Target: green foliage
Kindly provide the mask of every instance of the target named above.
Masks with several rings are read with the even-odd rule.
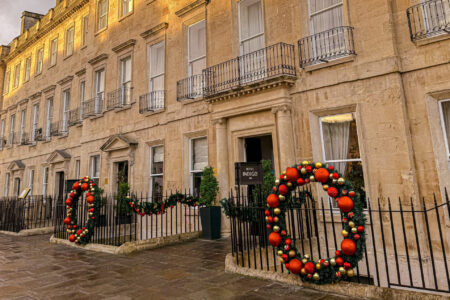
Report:
[[[212,167],[206,167],[204,168],[200,186],[200,205],[207,206],[207,207],[211,206],[215,203],[217,195],[217,194],[219,190],[218,182],[214,175],[214,172]]]
[[[129,184],[125,182],[123,182],[118,185],[118,192],[116,196],[115,197],[116,202],[117,200],[117,204],[116,206],[119,217],[120,216],[128,215],[130,211],[129,200],[127,197],[129,193],[130,189]]]
[[[271,160],[262,160],[261,163],[262,163],[263,177],[263,184],[261,185],[257,185],[254,190],[253,192],[253,196],[255,200],[257,200],[264,201],[271,192],[273,187],[275,184],[275,177],[272,168],[272,164]],[[259,199],[259,198],[261,194],[262,199]]]

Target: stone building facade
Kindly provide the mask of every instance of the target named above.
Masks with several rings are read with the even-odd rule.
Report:
[[[303,160],[326,161],[334,164],[349,177],[360,178],[359,187],[370,197],[418,197],[436,192],[448,185],[450,175],[448,141],[450,126],[446,119],[450,111],[445,101],[450,98],[450,10],[448,0],[435,0],[425,3],[418,0],[389,1],[369,0],[211,0],[60,0],[45,16],[23,13],[21,34],[8,45],[0,48],[1,131],[0,172],[0,190],[2,195],[14,195],[25,187],[32,187],[33,194],[62,194],[65,180],[88,174],[99,179],[100,184],[107,193],[116,192],[118,177],[125,174],[133,190],[153,194],[178,189],[196,189],[200,172],[207,164],[216,168],[223,198],[234,185],[234,162],[272,159],[275,174],[279,174],[286,166]]]

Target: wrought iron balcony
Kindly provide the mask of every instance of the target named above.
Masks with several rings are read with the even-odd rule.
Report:
[[[407,15],[411,41],[415,41],[444,34],[450,34],[450,0],[431,0],[412,6],[407,9]]]
[[[38,128],[33,131],[35,132],[32,132],[31,142],[42,141],[44,140],[43,132],[42,128]]]
[[[21,132],[20,136],[19,145],[29,145],[30,143],[30,139],[28,133],[24,132]]]
[[[104,93],[99,93],[97,96],[83,103],[83,119],[85,118],[99,115],[103,113],[103,111]]]
[[[10,132],[9,135],[7,143],[7,146],[11,147],[15,144],[18,144],[19,142],[19,136],[17,132]]]
[[[112,92],[108,92],[107,103],[107,108],[108,110],[116,108],[121,108],[125,106],[130,105],[132,101],[132,95],[133,87],[124,86],[124,87],[118,89]]]
[[[204,77],[203,73],[198,75],[194,75],[183,79],[177,82],[177,101],[181,101],[203,97],[204,83]]]
[[[246,54],[225,62],[207,68],[203,71],[204,81],[204,97],[211,97],[223,92],[225,92],[243,87],[257,82],[261,82],[279,77],[289,77],[295,79],[296,75],[295,58],[295,49],[294,45],[279,43],[247,54]]]
[[[77,125],[82,123],[82,113],[80,108],[79,107],[74,109],[69,112],[69,119],[68,123],[70,127],[71,126]]]
[[[354,55],[356,54],[354,46],[353,33],[353,27],[343,26],[342,27],[338,27],[325,31],[300,39],[298,43],[300,63],[300,67],[303,68],[312,65],[324,62],[328,62],[332,60],[350,55]]]
[[[165,96],[166,92],[164,91],[153,91],[151,92],[140,96],[139,107],[139,112],[142,114],[148,112],[152,112],[164,109],[165,100]]]
[[[53,136],[60,136],[68,133],[68,120],[67,122],[63,121],[58,121],[50,124],[50,135]]]

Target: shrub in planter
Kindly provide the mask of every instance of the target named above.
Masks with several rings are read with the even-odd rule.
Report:
[[[220,238],[221,216],[221,210],[220,206],[215,206],[217,194],[219,190],[218,183],[217,179],[214,176],[213,167],[206,167],[203,172],[200,187],[200,200],[199,202],[202,207],[200,209],[200,213],[202,225],[203,238],[210,239],[216,239]]]

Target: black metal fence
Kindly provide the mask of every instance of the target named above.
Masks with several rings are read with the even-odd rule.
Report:
[[[139,103],[139,112],[142,114],[149,112],[152,112],[164,109],[165,105],[165,101],[166,91],[162,90],[163,91],[153,91],[149,93],[140,96]]]
[[[29,196],[25,199],[19,199],[16,197],[4,198],[0,199],[0,230],[15,232],[19,232],[23,230],[40,228],[51,227],[53,226],[53,203],[54,205],[53,197],[33,196]]]
[[[300,67],[303,68],[318,63],[327,62],[338,58],[356,54],[354,45],[353,32],[353,28],[348,26],[341,26],[300,39],[298,43],[300,63]]]
[[[183,79],[177,82],[177,101],[180,101],[193,99],[203,97],[204,83],[205,85],[204,74],[200,74],[198,75],[194,75]]]
[[[207,97],[223,92],[260,81],[283,76],[292,77],[296,77],[295,56],[295,49],[294,45],[283,43],[280,43],[243,55],[219,64],[206,68],[203,73],[205,83],[204,90],[204,95]]]
[[[99,93],[93,98],[84,102],[83,105],[83,112],[82,110],[83,119],[86,118],[95,116],[99,115],[103,113],[104,101],[104,93],[102,92],[100,93]]]
[[[95,220],[95,230],[91,242],[101,244],[119,246],[127,242],[139,240],[146,240],[155,238],[166,237],[184,233],[201,231],[201,227],[198,208],[191,207],[181,204],[167,208],[164,214],[155,214],[142,216],[129,206],[128,202],[124,200],[120,201],[116,195],[102,197],[102,205],[99,213],[99,217]],[[64,220],[66,216],[66,208],[64,203],[60,202],[55,206],[54,234],[56,238],[67,239],[70,234],[67,230]],[[88,218],[88,207],[86,202],[83,198],[79,203],[77,214],[78,218],[78,227],[83,227],[87,224]],[[153,202],[153,198],[141,194],[138,198],[140,204],[147,202]],[[155,198],[155,202],[167,199],[170,195]]]
[[[410,35],[412,42],[442,34],[450,34],[450,0],[431,0],[409,7],[407,10],[408,25],[409,25]]]
[[[378,199],[374,202],[367,198],[367,208],[364,212],[366,217],[366,247],[363,259],[358,263],[353,281],[385,287],[393,287],[423,290],[445,293],[450,293],[450,288],[448,252],[450,203],[446,192],[439,202],[434,195],[429,199]],[[288,205],[286,213],[286,226],[298,249],[304,254],[308,254],[315,260],[332,256],[342,241],[343,224],[340,213],[334,209],[330,199],[322,199],[315,201],[310,195],[311,189],[296,190],[293,196],[294,201]],[[229,201],[232,213],[230,218],[232,250],[236,263],[244,267],[277,272],[287,272],[276,256],[274,248],[268,243],[264,212],[267,208],[261,203],[249,201],[242,191],[240,197],[231,195]],[[299,205],[296,201],[307,195],[305,205]]]
[[[131,104],[132,101],[132,97],[133,87],[125,86],[122,87],[114,91],[108,93],[107,102],[107,108],[108,110],[116,108],[120,108]]]

